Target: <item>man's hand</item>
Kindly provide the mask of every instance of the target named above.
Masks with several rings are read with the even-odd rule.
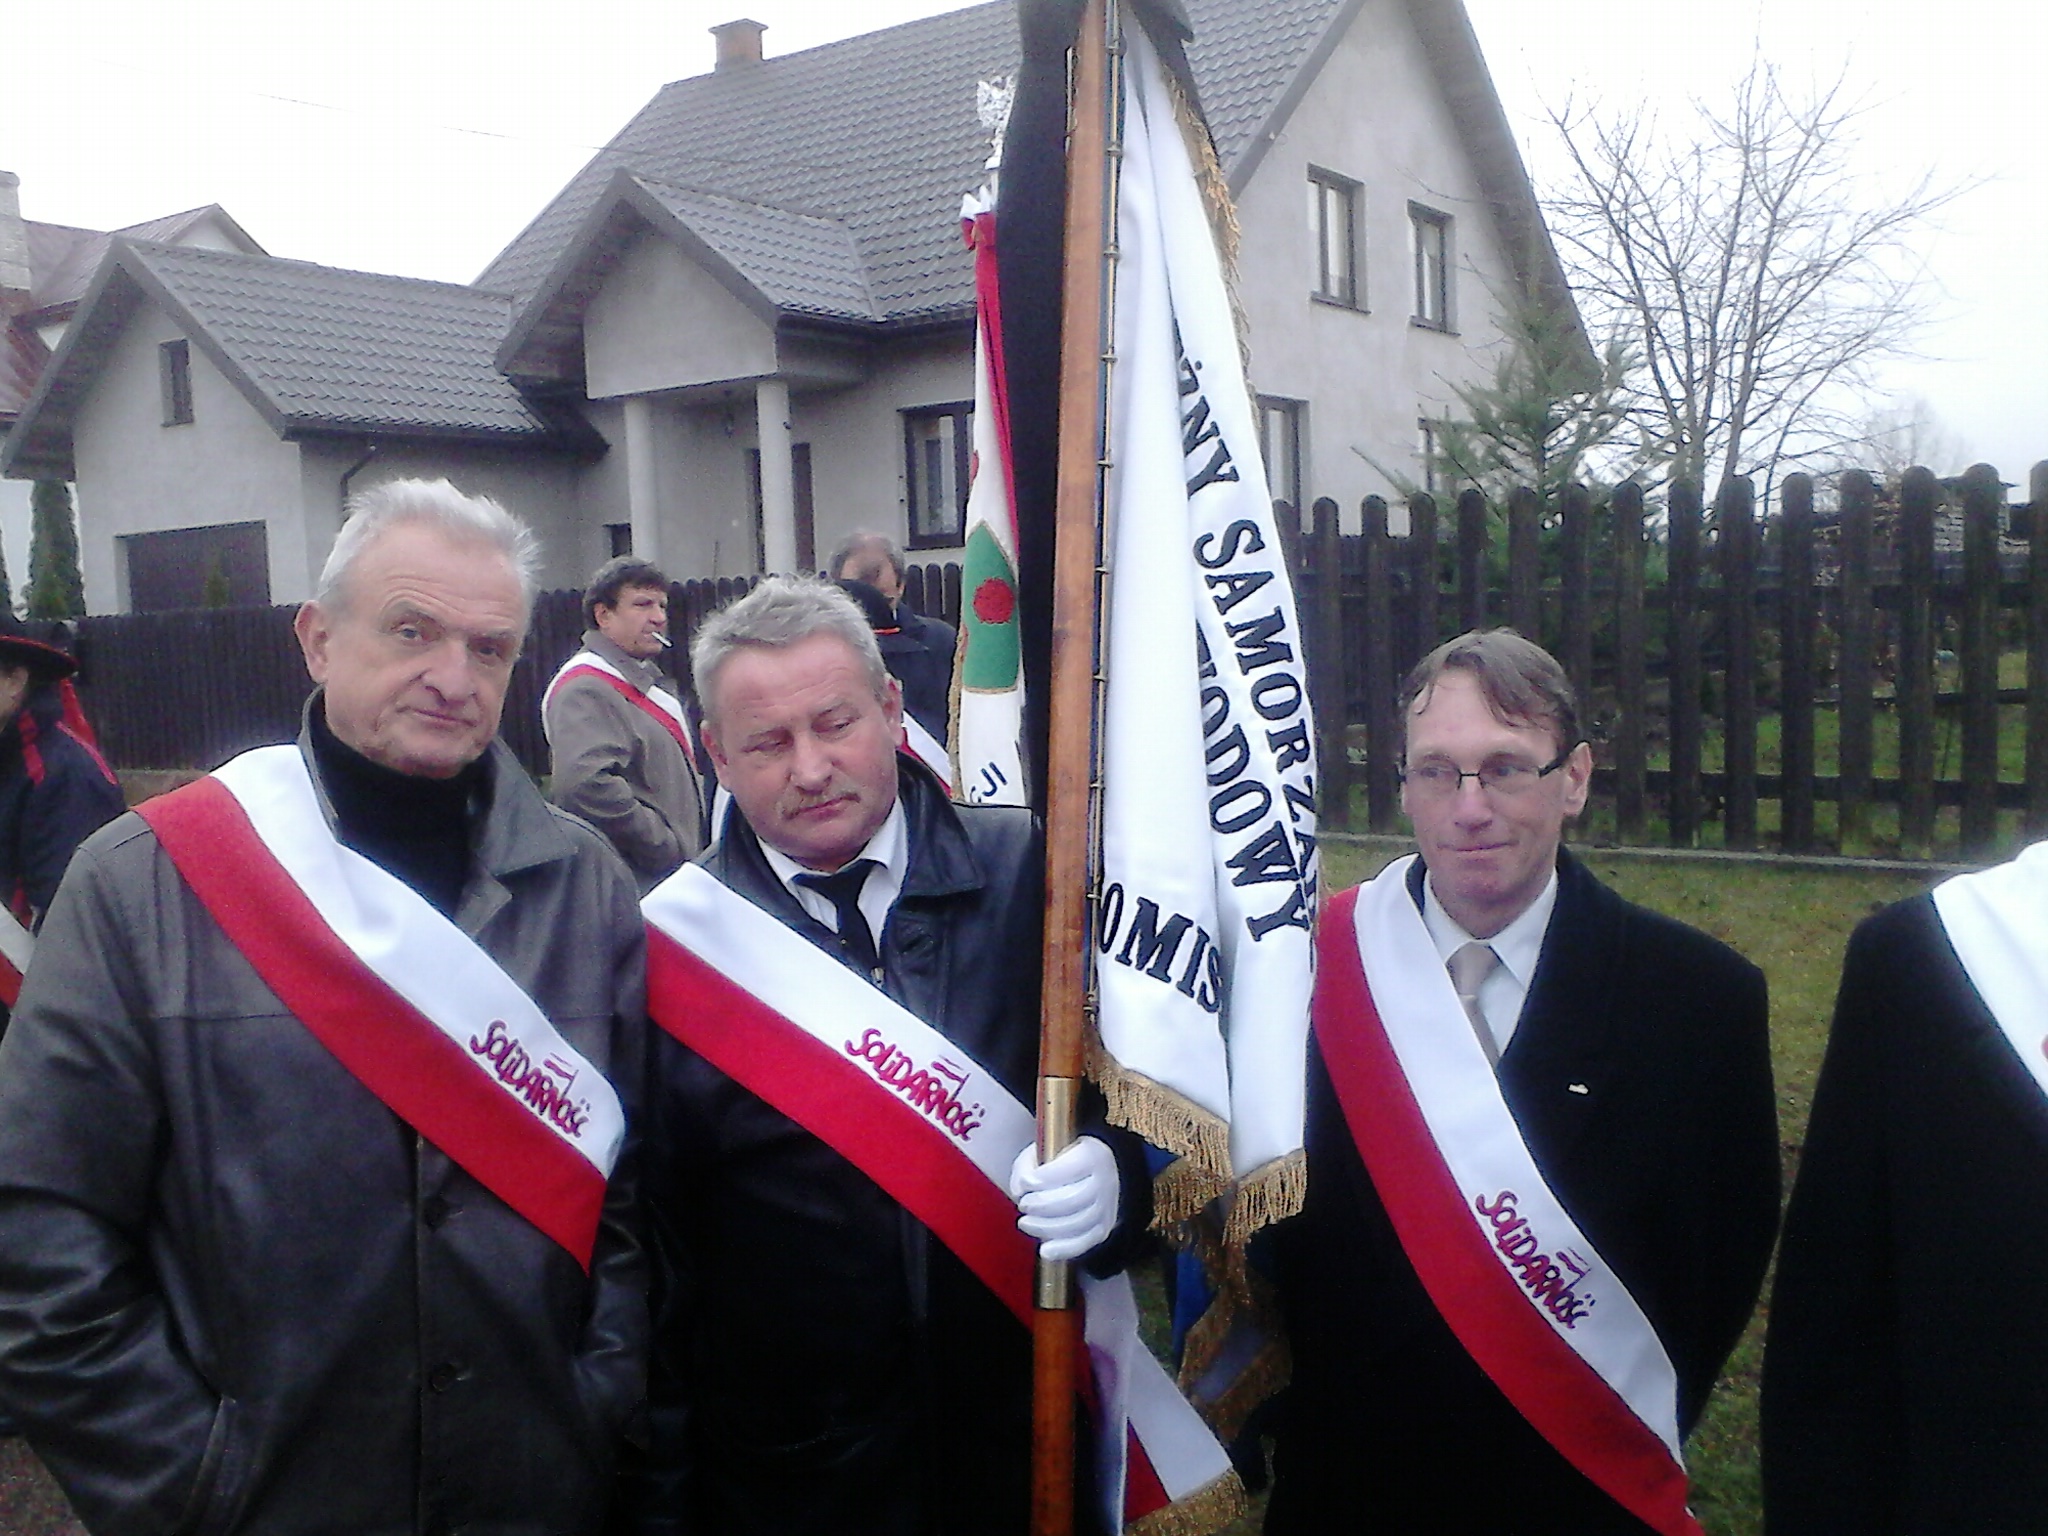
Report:
[[[1035,1145],[1024,1147],[1013,1164],[1008,1190],[1020,1208],[1019,1229],[1040,1243],[1040,1257],[1053,1261],[1079,1260],[1099,1246],[1113,1230],[1119,1210],[1120,1180],[1115,1158],[1108,1145],[1096,1137],[1082,1136],[1043,1166],[1038,1165]]]

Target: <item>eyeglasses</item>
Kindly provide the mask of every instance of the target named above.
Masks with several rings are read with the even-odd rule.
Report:
[[[1445,759],[1428,759],[1402,768],[1401,777],[1411,793],[1432,800],[1451,800],[1461,793],[1465,779],[1474,779],[1491,796],[1510,799],[1530,792],[1541,779],[1558,770],[1568,761],[1575,747],[1567,747],[1550,763],[1540,766],[1510,756],[1490,759],[1475,770],[1463,770]]]

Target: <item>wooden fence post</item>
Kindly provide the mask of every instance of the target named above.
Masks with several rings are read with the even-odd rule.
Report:
[[[1839,744],[1838,845],[1843,853],[1868,853],[1873,771],[1874,615],[1872,597],[1872,529],[1875,487],[1868,473],[1850,470],[1839,480],[1840,551],[1837,683]]]
[[[1814,666],[1816,615],[1813,577],[1812,478],[1796,472],[1784,478],[1780,503],[1780,590],[1779,594],[1781,759],[1780,768],[1781,844],[1787,851],[1810,852],[1815,841],[1815,773]]]
[[[1999,843],[1999,524],[2005,505],[2005,488],[1992,465],[1971,465],[1962,478],[1962,635],[1959,646],[1962,665],[1962,857],[1989,858]]]
[[[1439,604],[1438,514],[1435,498],[1426,493],[1416,493],[1409,498],[1410,585],[1413,598],[1411,664],[1435,648],[1438,642]]]
[[[1392,704],[1396,685],[1393,674],[1392,567],[1394,555],[1387,529],[1387,502],[1375,494],[1363,502],[1363,546],[1365,570],[1365,670],[1366,777],[1368,826],[1373,832],[1389,832],[1395,829],[1397,810],[1397,761],[1403,744]]]
[[[1542,644],[1541,603],[1540,501],[1534,489],[1525,486],[1514,488],[1509,501],[1509,584],[1508,623],[1533,643]]]
[[[1617,714],[1613,738],[1618,842],[1630,844],[1643,842],[1646,802],[1646,718],[1647,706],[1644,599],[1645,579],[1642,490],[1633,480],[1618,487],[1611,502],[1615,553]]]
[[[1486,627],[1488,622],[1488,598],[1486,568],[1489,528],[1488,507],[1484,496],[1477,488],[1468,488],[1460,493],[1457,504],[1458,535],[1457,574],[1461,633]]]
[[[1593,625],[1591,605],[1591,536],[1592,514],[1590,495],[1585,485],[1574,483],[1564,490],[1561,517],[1561,656],[1568,676],[1583,698],[1590,702],[1593,686]]]
[[[2029,482],[2029,591],[2027,683],[2028,693],[2025,770],[2026,780],[2026,832],[2033,837],[2048,831],[2048,459],[2032,465]]]
[[[1343,620],[1343,572],[1339,504],[1326,496],[1313,503],[1314,630],[1317,665],[1313,698],[1317,717],[1319,765],[1322,786],[1320,820],[1329,827],[1347,831],[1351,825],[1348,732],[1351,691],[1349,687],[1349,656]]]
[[[1938,486],[1932,473],[1923,467],[1908,468],[1902,482],[1898,528],[1901,581],[1899,621],[1898,674],[1895,686],[1899,714],[1900,850],[1909,857],[1931,857],[1935,819],[1933,723],[1934,711],[1933,599],[1934,595],[1934,516]]]
[[[1667,506],[1669,544],[1667,610],[1670,697],[1669,842],[1677,848],[1697,845],[1701,819],[1701,748],[1702,722],[1699,605],[1702,507],[1699,486],[1687,479],[1672,481]]]
[[[1731,477],[1723,482],[1717,502],[1726,663],[1723,716],[1725,806],[1724,814],[1725,844],[1730,849],[1753,849],[1757,844],[1756,736],[1757,730],[1755,643],[1757,617],[1755,560],[1756,534],[1753,485],[1747,477]]]
[[[1964,473],[1962,488],[1964,519],[1964,590],[1959,645],[1962,693],[1961,752],[1962,800],[1960,846],[1964,859],[1988,859],[1997,845],[1999,643],[1997,629],[2001,577],[1999,549],[2004,493],[1997,470],[1981,462]]]

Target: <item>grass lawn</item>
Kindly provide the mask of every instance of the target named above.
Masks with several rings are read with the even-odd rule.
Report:
[[[1796,1166],[1846,940],[1856,921],[1880,906],[1924,888],[1926,882],[1892,873],[1825,873],[1604,857],[1590,849],[1585,860],[1598,877],[1627,897],[1721,938],[1760,966],[1768,975],[1780,1129],[1787,1188]],[[1693,1507],[1711,1536],[1753,1536],[1762,1532],[1756,1423],[1763,1321],[1760,1306],[1687,1450],[1694,1486]],[[1338,891],[1376,873],[1392,855],[1335,844],[1325,844],[1326,888]],[[1234,1528],[1245,1535],[1258,1529],[1256,1516]]]

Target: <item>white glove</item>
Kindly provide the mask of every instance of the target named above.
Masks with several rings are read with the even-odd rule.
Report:
[[[1008,1189],[1020,1208],[1019,1229],[1040,1242],[1040,1257],[1050,1261],[1070,1261],[1088,1255],[1108,1237],[1116,1222],[1120,1204],[1120,1179],[1114,1155],[1106,1143],[1092,1136],[1082,1136],[1044,1165],[1038,1165],[1036,1144],[1025,1146],[1013,1164]]]

